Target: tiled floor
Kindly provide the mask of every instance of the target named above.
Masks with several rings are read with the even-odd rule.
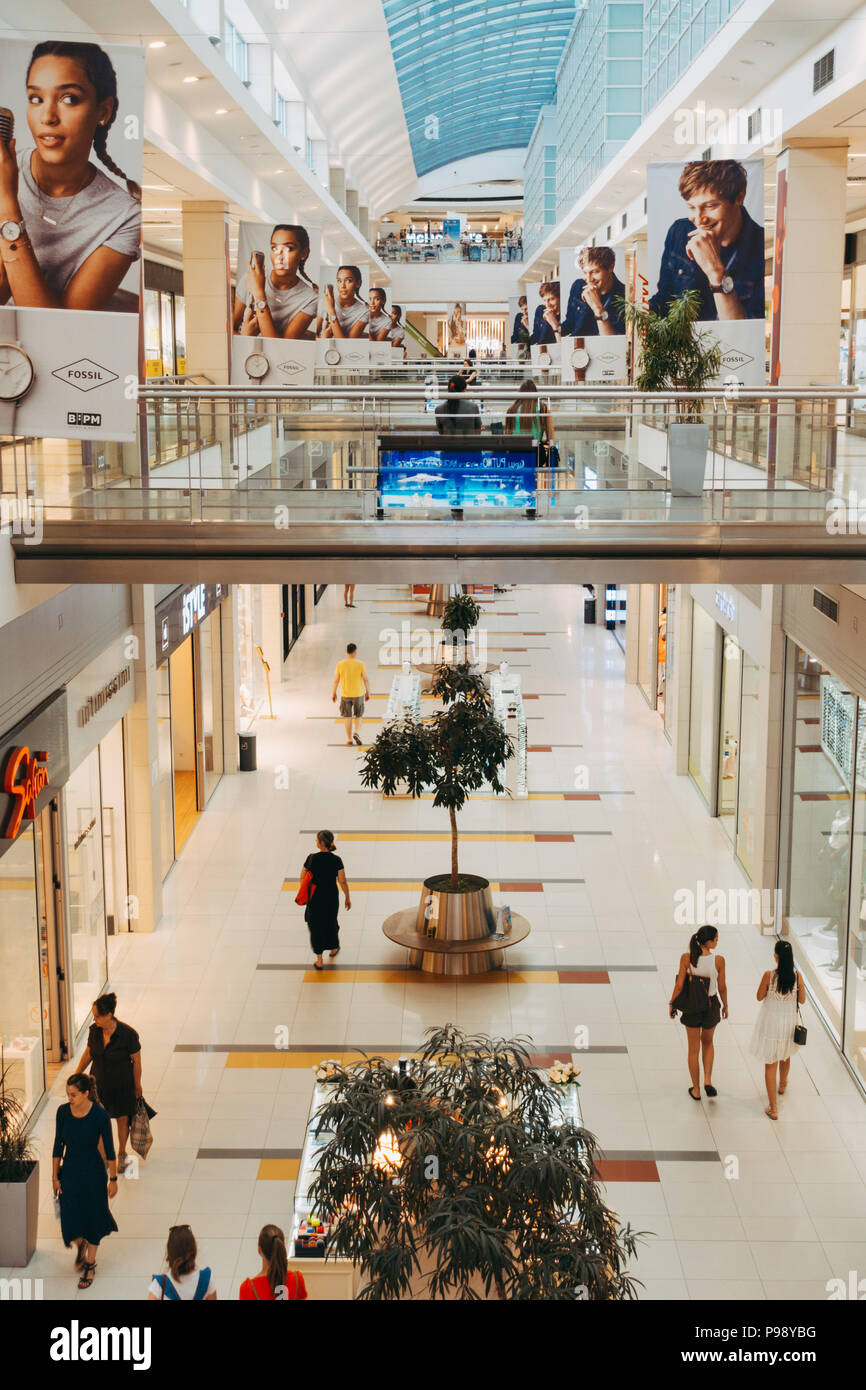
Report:
[[[343,610],[340,589],[331,585],[291,656],[290,678],[275,694],[276,721],[259,728],[259,772],[224,778],[165,886],[167,917],[154,935],[122,938],[111,973],[120,1013],[142,1033],[144,1091],[158,1111],[153,1149],[137,1180],[122,1181],[115,1209],[120,1231],[103,1244],[94,1290],[79,1295],[52,1215],[45,1168],[40,1247],[27,1273],[43,1279],[46,1298],[141,1298],[162,1257],[167,1226],[189,1220],[224,1299],[256,1268],[255,1235],[267,1219],[289,1226],[294,1175],[312,1088],[311,1062],[347,1046],[411,1047],[431,1024],[451,1020],[471,1030],[530,1033],[539,1052],[569,1055],[576,1026],[588,1030],[581,1062],[583,1117],[605,1148],[608,1201],[632,1225],[652,1233],[632,1268],[650,1299],[826,1298],[826,1280],[866,1268],[866,1106],[814,1016],[776,1125],[763,1116],[762,1067],[747,1054],[760,973],[771,964],[771,945],[752,928],[722,930],[721,949],[728,963],[731,1019],[717,1030],[717,1101],[688,1100],[684,1029],[667,1018],[666,1003],[687,932],[673,923],[673,893],[702,879],[712,887],[744,886],[726,838],[688,779],[675,777],[660,718],[624,680],[624,657],[610,634],[580,623],[581,590],[519,588],[484,608],[492,646],[520,642],[523,685],[531,700],[529,782],[543,800],[473,800],[462,815],[461,867],[507,884],[507,901],[532,922],[532,937],[507,953],[508,974],[493,981],[435,982],[405,972],[405,954],[382,937],[381,923],[424,876],[446,865],[445,822],[428,800],[387,802],[358,788],[358,753],[343,746],[342,726],[329,722],[332,665],[352,638],[374,676],[373,716],[382,712],[389,677],[376,669],[382,631],[418,609],[396,590],[359,588],[353,614]],[[291,887],[320,827],[333,829],[355,889],[352,911],[343,913],[340,967],[315,976],[304,923]],[[47,1157],[59,1087],[37,1130]],[[275,1029],[287,1028],[289,1048],[273,1066]],[[576,781],[599,799],[570,799]]]

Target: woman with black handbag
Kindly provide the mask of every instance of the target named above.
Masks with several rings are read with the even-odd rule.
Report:
[[[777,1097],[787,1090],[791,1059],[797,1047],[805,1044],[806,1029],[798,1023],[799,1008],[805,1001],[805,988],[802,974],[795,969],[792,948],[788,941],[780,939],[775,944],[776,968],[763,974],[757,993],[761,1006],[750,1044],[750,1052],[764,1062],[768,1105],[764,1113],[773,1120],[777,1120]]]
[[[712,1083],[714,1059],[714,1031],[721,1018],[728,1018],[727,994],[724,957],[714,954],[718,941],[718,929],[705,925],[692,935],[687,952],[682,955],[669,1010],[671,1019],[679,1011],[688,1036],[688,1063],[691,1082],[689,1094],[693,1100],[700,1101],[700,1063],[703,1059],[704,1088],[708,1097],[715,1098],[718,1092]]]

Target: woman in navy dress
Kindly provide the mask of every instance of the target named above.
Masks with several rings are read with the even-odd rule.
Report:
[[[342,861],[335,851],[335,838],[332,832],[323,829],[317,833],[317,852],[307,856],[303,868],[311,873],[315,892],[308,900],[305,911],[305,919],[309,929],[312,948],[316,957],[313,968],[324,969],[323,952],[328,949],[330,958],[335,958],[340,951],[338,914],[339,892],[343,891],[346,909],[351,910],[351,899]]]
[[[53,1191],[60,1199],[61,1231],[65,1245],[77,1244],[75,1268],[81,1271],[78,1288],[87,1289],[93,1282],[98,1246],[103,1237],[118,1229],[109,1207],[109,1199],[117,1194],[117,1163],[109,1115],[98,1102],[96,1084],[92,1077],[76,1073],[66,1082],[67,1103],[59,1107],[56,1117],[56,1132],[53,1153]],[[106,1184],[105,1162],[109,1163],[110,1175]]]

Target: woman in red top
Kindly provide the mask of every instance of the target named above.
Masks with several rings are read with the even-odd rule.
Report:
[[[300,1272],[288,1271],[287,1266],[288,1256],[284,1233],[279,1227],[269,1224],[262,1228],[258,1241],[258,1252],[262,1259],[262,1270],[255,1278],[243,1280],[239,1295],[241,1301],[258,1301],[305,1300],[308,1296],[303,1276]]]

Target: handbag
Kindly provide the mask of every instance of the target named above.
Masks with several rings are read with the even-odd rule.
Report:
[[[315,885],[312,880],[312,873],[307,869],[305,869],[302,876],[298,891],[295,898],[296,905],[306,905],[312,897],[315,891]]]
[[[682,1013],[697,1013],[705,1011],[709,1006],[709,981],[706,977],[694,975],[689,968],[683,987],[679,993],[671,1002],[671,1006]]]
[[[137,1098],[129,1133],[131,1147],[142,1159],[146,1159],[153,1142],[150,1120],[157,1112],[148,1105],[143,1096]]]
[[[798,1021],[795,1025],[794,1029],[793,1038],[795,1045],[802,1046],[806,1046],[807,1034],[807,1029],[801,1020],[799,1000],[797,1006],[797,1017]]]

